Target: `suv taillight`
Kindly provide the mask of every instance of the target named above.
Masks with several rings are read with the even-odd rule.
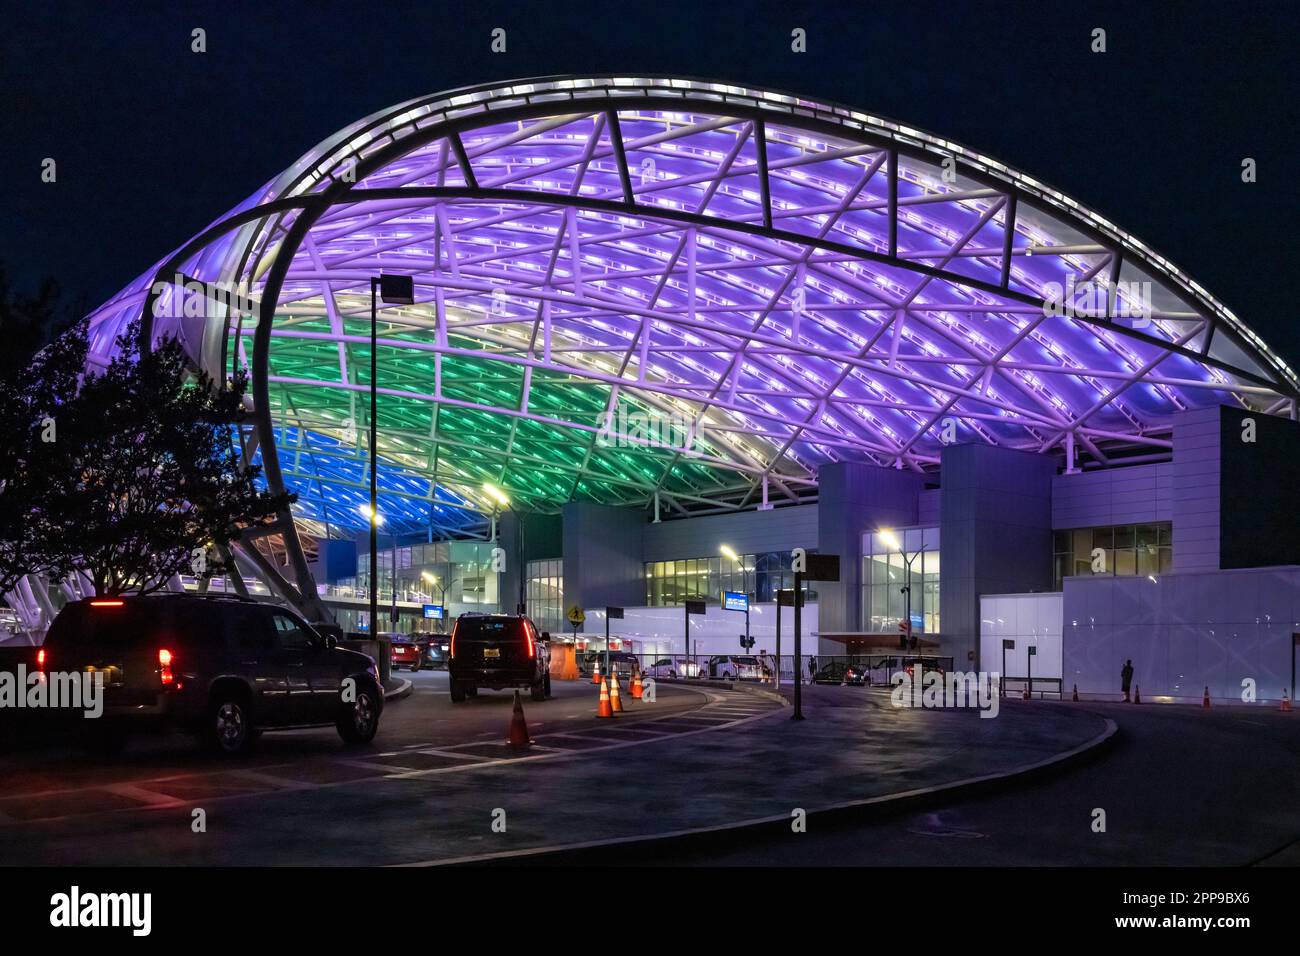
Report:
[[[173,656],[172,652],[168,649],[164,648],[160,648],[158,652],[159,671],[162,684],[167,685],[173,683],[174,677],[172,672]]]
[[[459,628],[459,621],[457,621],[453,628],[449,644],[449,658],[455,658],[456,642],[456,635]]]
[[[536,658],[536,647],[533,635],[533,629],[530,623],[526,622],[524,627],[527,647],[527,654],[530,659]]]
[[[36,658],[37,669],[43,673],[46,669],[46,662],[47,658],[46,651],[43,647],[37,651]]]

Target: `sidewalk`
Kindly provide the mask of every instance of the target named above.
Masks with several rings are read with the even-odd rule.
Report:
[[[412,846],[410,862],[430,863],[528,857],[540,851],[571,851],[609,843],[582,855],[584,862],[626,860],[636,841],[751,825],[788,826],[794,809],[804,809],[814,827],[817,814],[856,805],[926,797],[933,788],[1000,784],[1002,775],[1035,769],[1060,756],[1100,744],[1114,732],[1114,723],[1078,707],[1008,701],[996,719],[982,719],[974,712],[896,709],[885,692],[863,688],[804,687],[804,722],[792,721],[787,707],[735,729],[648,744],[598,761],[542,763],[527,768],[527,783],[521,787],[516,768],[487,768],[475,774],[475,806],[463,818],[443,802],[443,823],[424,857]],[[478,815],[482,807],[505,806],[520,825],[485,841]],[[456,852],[473,839],[474,852]],[[415,786],[407,798],[422,799]]]

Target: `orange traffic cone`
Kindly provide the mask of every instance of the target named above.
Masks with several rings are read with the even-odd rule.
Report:
[[[606,682],[602,680],[600,686],[600,694],[598,710],[597,714],[598,718],[611,718],[614,716],[608,686]]]
[[[511,747],[525,749],[533,742],[529,736],[519,691],[515,690],[514,703],[507,744]]]
[[[599,661],[597,660],[593,666],[592,683],[598,685],[601,683],[601,677]]]
[[[1210,698],[1208,691],[1208,685],[1205,687],[1202,704],[1202,709],[1208,709],[1211,707]]]
[[[1077,703],[1079,700],[1079,696],[1076,682],[1073,686],[1072,701]]]
[[[642,698],[643,690],[643,684],[639,670],[634,674],[631,689],[631,696],[638,700]]]
[[[623,711],[620,694],[620,688],[616,671],[611,676],[610,695],[612,711],[618,713]]]
[[[1140,685],[1135,685],[1135,688],[1133,702],[1135,704],[1141,704],[1140,689]]]
[[[1292,712],[1292,704],[1286,690],[1288,689],[1284,688],[1280,709],[1283,712],[1288,713]]]

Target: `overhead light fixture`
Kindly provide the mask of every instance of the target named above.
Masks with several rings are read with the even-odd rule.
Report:
[[[489,482],[484,482],[481,489],[501,507],[509,507],[511,499],[506,493],[495,485]]]
[[[415,303],[414,282],[413,277],[408,275],[386,274],[381,274],[379,278],[379,288],[381,300],[388,304],[410,305]]]

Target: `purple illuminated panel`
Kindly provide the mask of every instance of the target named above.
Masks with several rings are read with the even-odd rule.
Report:
[[[303,495],[302,515],[322,520],[333,501],[344,512],[362,476],[369,383],[369,282],[381,271],[414,275],[417,303],[380,311],[380,468],[392,477],[388,509],[415,527],[435,488],[452,506],[489,511],[481,485],[490,481],[530,508],[551,509],[570,499],[687,509],[749,506],[765,495],[798,499],[815,491],[818,466],[855,459],[916,470],[935,469],[945,442],[975,442],[1048,452],[1070,448],[1104,465],[1121,455],[1166,453],[1173,414],[1222,403],[1285,414],[1297,395],[1293,372],[1223,306],[1133,238],[1071,200],[979,154],[866,114],[763,92],[677,80],[595,78],[465,90],[409,102],[361,121],[314,150],[230,215],[267,212],[156,268],[243,287],[260,306],[272,266],[288,257],[268,342],[268,398],[289,483]],[[181,335],[196,362],[218,372],[251,363],[258,316],[176,316],[162,310],[153,332]],[[144,303],[155,269],[94,314],[98,352]],[[943,156],[955,158],[957,175],[944,175]]]

